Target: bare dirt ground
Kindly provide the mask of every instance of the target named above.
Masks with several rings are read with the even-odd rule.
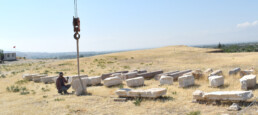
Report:
[[[26,73],[44,73],[50,75],[57,75],[58,72],[62,71],[67,76],[76,74],[76,59],[64,60],[35,60],[24,61],[22,64],[20,61],[2,65],[0,65],[0,75],[6,76],[0,78],[0,114],[38,114],[42,115],[49,114],[59,114],[63,115],[70,114],[87,114],[94,115],[98,114],[109,115],[118,115],[122,114],[129,115],[143,114],[150,115],[168,115],[175,114],[182,115],[197,111],[204,115],[237,114],[235,111],[227,111],[229,105],[225,104],[219,105],[192,103],[192,93],[198,89],[206,92],[215,91],[224,91],[241,90],[240,84],[239,80],[241,76],[228,76],[228,71],[233,68],[239,67],[243,70],[253,68],[257,71],[258,65],[258,53],[206,53],[215,49],[205,49],[182,46],[172,46],[170,47],[166,47],[154,49],[118,53],[89,57],[85,58],[81,58],[81,72],[90,76],[98,76],[102,74],[116,71],[125,70],[145,69],[149,71],[160,70],[164,70],[165,72],[178,70],[193,69],[191,70],[199,69],[204,70],[208,68],[219,69],[223,71],[225,78],[225,86],[218,88],[210,88],[206,76],[200,80],[196,80],[195,86],[187,88],[179,88],[178,82],[176,82],[172,85],[159,86],[159,81],[151,80],[145,80],[145,86],[136,89],[144,89],[160,87],[167,88],[168,90],[166,96],[170,98],[166,100],[162,99],[153,100],[145,99],[141,102],[140,106],[135,106],[135,100],[130,100],[126,102],[114,102],[112,98],[116,97],[115,92],[119,87],[108,88],[103,86],[98,86],[88,87],[87,90],[91,95],[84,96],[66,95],[58,95],[54,84],[48,84],[29,82],[16,82],[22,80],[22,75]],[[9,92],[5,89],[13,85],[21,87],[26,87],[30,93],[26,95],[22,95],[18,93]],[[243,114],[249,114],[258,115],[258,105],[257,104],[243,111]],[[253,90],[254,98],[247,101],[253,101],[258,95],[258,88]],[[244,109],[247,107],[243,106],[241,107]],[[71,88],[68,92],[72,92]],[[125,82],[123,87],[126,87]]]

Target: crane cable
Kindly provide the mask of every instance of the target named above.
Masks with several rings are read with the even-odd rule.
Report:
[[[86,94],[85,89],[83,86],[83,83],[80,76],[80,72],[79,57],[79,43],[80,33],[79,35],[80,29],[80,20],[78,16],[77,9],[77,0],[74,0],[74,12],[75,10],[74,14],[75,12],[73,19],[74,33],[75,31],[74,36],[75,40],[76,38],[77,52],[77,64],[78,78],[80,82],[82,89],[82,94],[78,94],[80,95],[82,95]]]

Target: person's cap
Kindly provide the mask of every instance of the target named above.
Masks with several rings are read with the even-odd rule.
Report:
[[[59,72],[59,75],[63,75],[63,72]]]

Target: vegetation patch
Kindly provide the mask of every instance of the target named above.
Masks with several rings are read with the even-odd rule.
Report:
[[[54,101],[64,101],[66,100],[61,98],[58,98],[54,99]]]
[[[19,80],[15,82],[15,84],[20,85],[25,84],[29,82],[28,80]]]
[[[199,111],[193,111],[189,113],[186,114],[189,115],[201,115],[201,112]]]

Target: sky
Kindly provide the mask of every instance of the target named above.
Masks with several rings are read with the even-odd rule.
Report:
[[[78,0],[78,15],[81,21],[81,26],[80,51],[106,51],[134,49],[153,48],[174,45],[199,45],[225,43],[233,43],[258,41],[258,0]],[[74,0],[0,0],[0,49],[8,51],[39,52],[76,52],[76,42],[73,36],[73,28],[72,23],[74,12]],[[12,48],[16,45],[16,49]]]

